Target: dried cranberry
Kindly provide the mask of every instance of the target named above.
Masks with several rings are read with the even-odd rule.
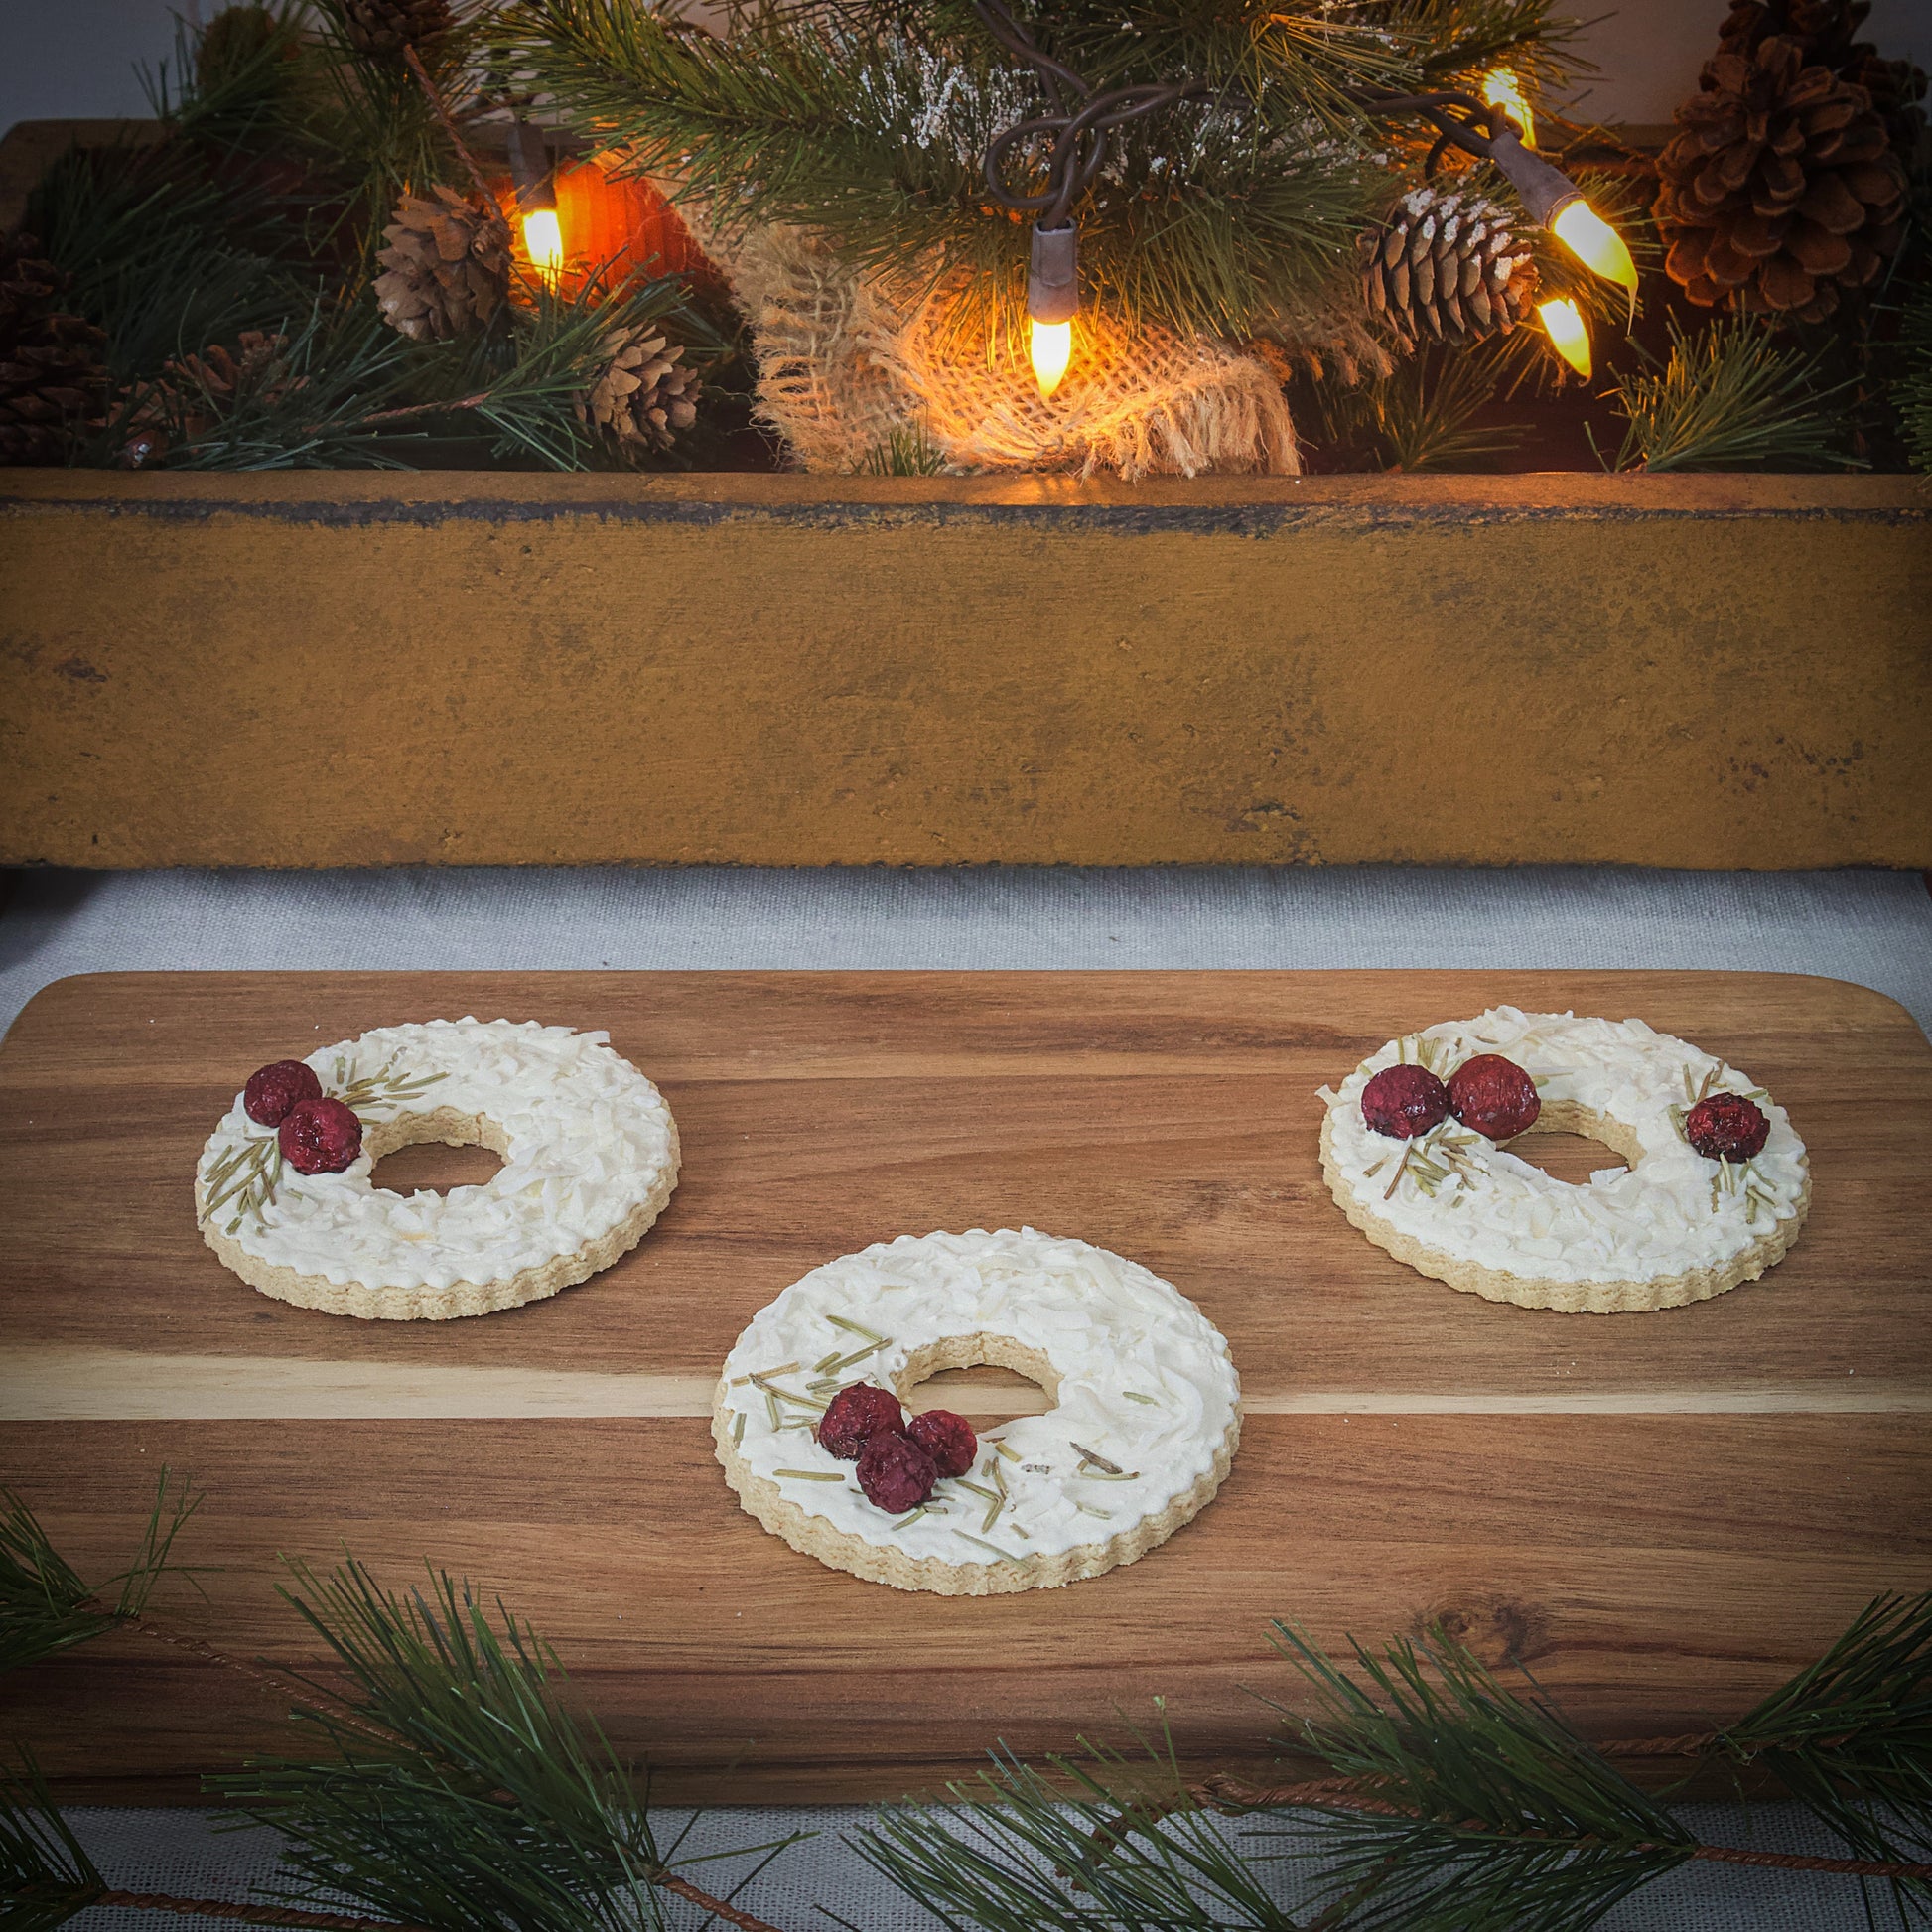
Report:
[[[869,1438],[858,1459],[857,1478],[866,1496],[880,1508],[898,1515],[925,1502],[939,1473],[931,1456],[907,1436],[881,1432]]]
[[[1451,1075],[1448,1084],[1449,1105],[1458,1122],[1494,1141],[1504,1141],[1524,1132],[1539,1118],[1541,1102],[1532,1078],[1519,1066],[1498,1054],[1480,1054],[1464,1062]]]
[[[1385,1068],[1370,1079],[1362,1091],[1361,1105],[1365,1123],[1377,1134],[1406,1140],[1426,1133],[1445,1118],[1449,1108],[1449,1096],[1439,1077],[1420,1065],[1400,1064]]]
[[[341,1101],[326,1097],[306,1101],[294,1107],[281,1121],[278,1132],[281,1154],[298,1173],[309,1174],[342,1172],[351,1165],[361,1150],[362,1126],[353,1111]]]
[[[243,1107],[249,1118],[266,1127],[278,1127],[291,1109],[304,1102],[320,1099],[324,1093],[318,1076],[307,1064],[296,1060],[282,1060],[260,1068],[249,1077],[243,1092]]]
[[[1728,1093],[1716,1093],[1697,1103],[1685,1117],[1685,1137],[1696,1152],[1707,1158],[1739,1162],[1749,1160],[1762,1151],[1768,1137],[1769,1121],[1762,1111],[1745,1097]]]
[[[943,1410],[933,1410],[913,1417],[906,1431],[908,1438],[931,1456],[940,1477],[963,1475],[972,1467],[977,1455],[978,1441],[975,1432],[962,1416]]]
[[[867,1441],[879,1433],[902,1437],[906,1429],[901,1405],[893,1393],[870,1384],[853,1384],[839,1391],[828,1405],[816,1432],[819,1445],[834,1455],[847,1460],[858,1459]]]

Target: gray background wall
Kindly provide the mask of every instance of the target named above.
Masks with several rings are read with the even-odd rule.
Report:
[[[191,0],[175,9],[164,0],[0,0],[0,130],[26,117],[134,115],[146,111],[134,63],[158,63],[172,50],[175,12],[189,16],[216,10],[219,0]],[[1621,0],[1603,7],[1571,0],[1576,13],[1593,19],[1580,45],[1602,70],[1587,91],[1586,109],[1600,121],[1666,123],[1676,102],[1690,89],[1725,10],[1725,0]],[[1868,32],[1886,54],[1907,55],[1932,69],[1932,0],[1874,0]]]

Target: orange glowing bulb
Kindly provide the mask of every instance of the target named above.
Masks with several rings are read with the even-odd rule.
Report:
[[[1592,363],[1590,340],[1583,317],[1576,304],[1568,299],[1557,299],[1538,304],[1538,315],[1557,352],[1582,377],[1587,379],[1591,375]]]
[[[1515,72],[1508,68],[1496,68],[1483,76],[1481,97],[1487,104],[1500,108],[1514,124],[1524,147],[1534,150],[1536,146],[1534,115]]]
[[[529,260],[547,287],[555,288],[560,278],[564,255],[559,216],[555,208],[530,210],[522,215],[523,239]]]
[[[1059,386],[1069,365],[1071,350],[1071,322],[1045,323],[1035,320],[1031,322],[1030,353],[1038,390],[1042,399],[1050,398]]]
[[[1599,276],[1622,287],[1634,298],[1638,284],[1637,272],[1629,250],[1618,233],[1580,197],[1560,207],[1550,224],[1553,231],[1569,250]]]

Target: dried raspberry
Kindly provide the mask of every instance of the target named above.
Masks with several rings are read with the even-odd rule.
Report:
[[[305,1063],[295,1060],[283,1060],[261,1067],[248,1078],[243,1095],[244,1110],[251,1119],[264,1126],[278,1127],[292,1108],[304,1102],[322,1098],[323,1090],[317,1074]]]
[[[972,1467],[977,1455],[978,1438],[966,1419],[952,1412],[934,1409],[912,1418],[906,1432],[909,1438],[931,1457],[941,1477],[963,1475]]]
[[[939,1473],[930,1454],[904,1435],[880,1432],[869,1438],[858,1459],[857,1478],[866,1496],[880,1508],[897,1515],[924,1503]]]
[[[351,1165],[361,1150],[362,1126],[353,1111],[339,1100],[326,1097],[305,1101],[293,1108],[281,1121],[278,1132],[281,1154],[298,1173],[309,1174],[342,1172]]]
[[[1449,1106],[1459,1123],[1494,1141],[1504,1141],[1524,1132],[1539,1118],[1541,1102],[1532,1079],[1521,1067],[1499,1055],[1481,1053],[1464,1062],[1451,1075],[1448,1084]]]
[[[1749,1160],[1762,1151],[1768,1137],[1769,1121],[1760,1109],[1747,1098],[1729,1093],[1715,1093],[1695,1105],[1684,1118],[1685,1137],[1696,1152],[1707,1158],[1739,1162]]]
[[[842,1459],[858,1460],[867,1440],[881,1433],[902,1437],[906,1429],[901,1405],[894,1394],[876,1386],[862,1383],[848,1386],[834,1395],[818,1425],[817,1439],[821,1447]]]
[[[1424,1134],[1444,1119],[1449,1111],[1449,1096],[1439,1077],[1420,1065],[1400,1064],[1385,1068],[1370,1079],[1362,1091],[1361,1105],[1365,1123],[1379,1135],[1407,1139]]]

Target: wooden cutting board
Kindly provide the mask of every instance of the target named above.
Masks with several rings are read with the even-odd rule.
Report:
[[[161,1463],[193,1472],[209,1497],[183,1545],[207,1593],[165,1587],[157,1607],[230,1652],[315,1667],[316,1647],[273,1594],[278,1551],[329,1563],[345,1546],[400,1585],[427,1559],[501,1593],[552,1638],[619,1744],[648,1751],[674,1793],[835,1801],[930,1784],[1001,1739],[1030,1754],[1144,1713],[1157,1693],[1190,1762],[1256,1762],[1272,1726],[1253,1695],[1291,1689],[1265,1638],[1270,1616],[1376,1639],[1448,1614],[1491,1657],[1521,1657],[1591,1732],[1673,1731],[1736,1711],[1817,1651],[1871,1592],[1932,1587],[1932,1294],[1925,1205],[1932,1167],[1932,1046],[1898,1005],[1849,984],[1768,974],[1361,972],[1357,973],[164,974],[70,978],[40,994],[0,1046],[0,1466],[88,1574],[111,1572],[130,1548]],[[863,1584],[792,1553],[742,1514],[713,1461],[705,1419],[715,1367],[752,1313],[817,1262],[896,1234],[1029,1223],[1138,1258],[1194,1298],[1231,1340],[1250,1415],[1231,1480],[1199,1520],[1141,1563],[1069,1589],[978,1600],[909,1595]],[[1716,1051],[1774,1090],[1813,1149],[1816,1204],[1796,1252],[1765,1281],[1698,1307],[1650,1315],[1569,1316],[1493,1306],[1415,1276],[1347,1227],[1319,1178],[1315,1092],[1392,1035],[1501,1002],[1646,1020]],[[220,1269],[194,1229],[189,1182],[199,1144],[253,1066],[385,1024],[475,1013],[600,1028],[666,1091],[683,1133],[685,1175],[659,1226],[619,1266],[547,1303],[456,1324],[361,1324],[269,1302]],[[0,1684],[5,1724],[73,1794],[127,1802],[194,1794],[193,1777],[274,1737],[278,1710],[244,1679],[125,1635]],[[983,1371],[942,1398],[979,1415],[1012,1413],[1036,1392]],[[1581,1178],[1602,1152],[1550,1136],[1548,1166]]]

